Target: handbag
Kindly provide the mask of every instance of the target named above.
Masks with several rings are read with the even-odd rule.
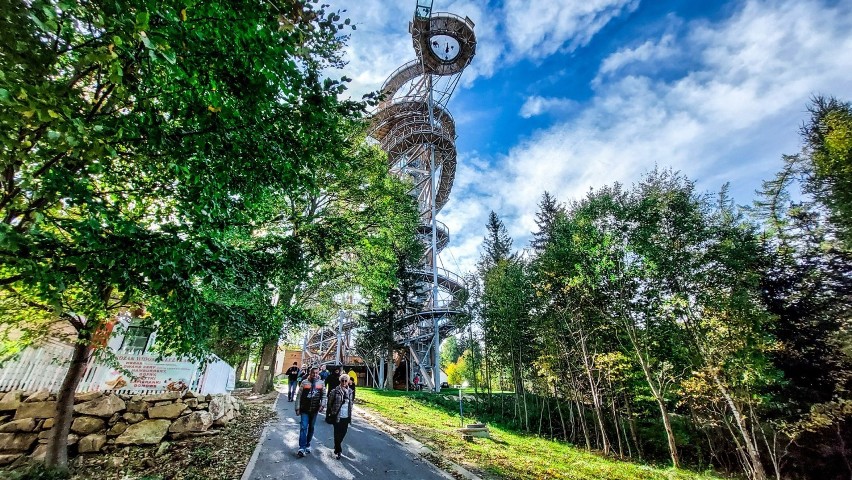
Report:
[[[337,422],[337,416],[329,413],[327,413],[325,417],[325,422],[329,424],[333,424]]]

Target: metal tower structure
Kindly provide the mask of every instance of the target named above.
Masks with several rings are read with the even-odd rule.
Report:
[[[440,338],[453,330],[453,317],[459,313],[456,307],[457,296],[464,289],[462,280],[458,275],[438,267],[438,254],[449,242],[449,229],[435,218],[449,198],[456,170],[455,123],[447,108],[447,104],[458,83],[462,72],[471,62],[476,52],[476,39],[472,20],[449,13],[432,11],[433,0],[418,0],[414,16],[409,26],[416,58],[402,65],[388,77],[381,89],[383,98],[373,116],[370,134],[387,153],[390,171],[397,176],[411,180],[413,187],[411,194],[417,199],[421,221],[417,233],[427,247],[420,269],[416,272],[431,288],[423,310],[411,316],[401,344],[408,348],[412,359],[429,387],[435,391],[440,391]]]
[[[447,104],[459,81],[462,72],[471,63],[476,51],[474,24],[470,19],[449,13],[432,11],[433,0],[417,0],[416,10],[409,26],[416,58],[402,65],[389,76],[381,87],[382,99],[372,117],[369,135],[379,143],[388,156],[389,168],[392,173],[413,183],[411,194],[417,199],[421,222],[416,233],[427,248],[420,267],[414,272],[429,289],[423,310],[409,316],[398,344],[406,348],[429,388],[435,391],[440,391],[440,369],[433,367],[440,364],[439,341],[454,329],[453,317],[460,313],[457,308],[457,298],[464,289],[462,277],[438,266],[438,254],[449,244],[450,232],[436,217],[448,200],[456,171],[455,123],[447,108]],[[351,331],[357,326],[350,312],[340,311],[337,321],[307,333],[303,347],[303,364],[349,363],[357,357],[353,348]]]

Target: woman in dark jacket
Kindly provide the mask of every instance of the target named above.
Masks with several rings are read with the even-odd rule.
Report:
[[[334,426],[334,450],[335,458],[340,459],[342,451],[342,442],[347,432],[351,420],[355,395],[355,386],[351,384],[351,379],[347,374],[343,374],[338,377],[340,382],[338,386],[329,392],[326,415],[332,417],[331,420]]]

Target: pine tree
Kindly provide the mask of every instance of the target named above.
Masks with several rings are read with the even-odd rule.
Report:
[[[530,243],[536,253],[541,253],[549,242],[551,238],[553,226],[558,216],[564,211],[561,205],[557,203],[556,198],[546,191],[545,191],[539,204],[539,210],[536,214],[536,223],[538,230],[533,233],[533,238]]]
[[[511,254],[512,240],[508,233],[506,227],[495,212],[491,211],[489,217],[488,223],[486,224],[487,232],[483,242],[484,251],[480,259],[478,266],[481,272],[486,271],[497,264],[502,260],[508,260],[515,257]]]

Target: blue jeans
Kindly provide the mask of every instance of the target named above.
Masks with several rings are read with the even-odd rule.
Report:
[[[294,380],[293,381],[289,381],[288,389],[288,401],[293,401],[297,387],[298,382]]]
[[[303,450],[310,447],[310,443],[312,439],[314,431],[314,427],[318,413],[314,412],[315,413],[301,413],[299,442],[299,449]]]

